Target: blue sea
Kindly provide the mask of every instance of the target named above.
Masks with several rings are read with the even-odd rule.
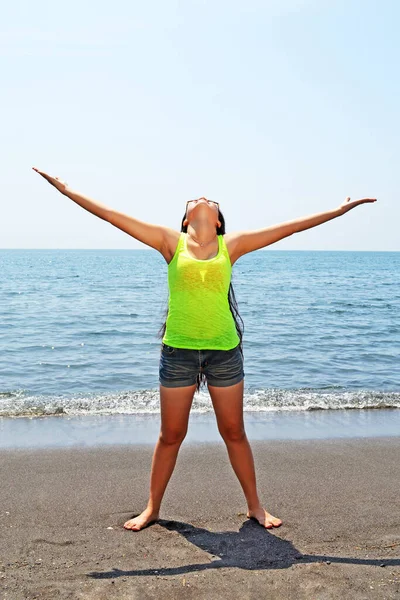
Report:
[[[158,369],[161,341],[156,335],[164,320],[168,301],[167,264],[156,250],[14,250],[2,249],[0,253],[0,432],[3,438],[0,447],[23,444],[33,431],[57,431],[60,439],[60,418],[84,431],[112,423],[120,428],[120,441],[129,442],[129,426],[134,420],[137,439],[141,438],[151,422],[149,437],[154,440],[154,415],[160,420]],[[399,435],[400,428],[400,252],[314,251],[289,251],[261,250],[243,256],[233,265],[232,282],[244,326],[243,342],[245,381],[244,409],[247,423],[270,424],[275,433],[289,427],[289,437],[305,435],[301,430],[313,423],[313,435],[328,435],[336,427],[342,436],[347,426],[354,433],[355,424],[370,424],[370,434]],[[214,410],[206,387],[195,395],[192,407],[193,421],[208,423]],[[103,441],[114,439],[107,425]],[[90,443],[78,436],[79,443]]]

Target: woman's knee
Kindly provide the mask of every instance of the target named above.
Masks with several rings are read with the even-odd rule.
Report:
[[[178,428],[165,428],[160,431],[159,439],[162,443],[166,445],[174,445],[181,444],[185,438],[187,432],[187,428],[180,429]]]
[[[246,438],[246,433],[244,427],[238,426],[234,426],[230,427],[226,426],[224,427],[219,427],[219,431],[221,435],[225,442],[239,442]]]

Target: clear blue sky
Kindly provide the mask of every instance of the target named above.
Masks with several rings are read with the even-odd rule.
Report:
[[[149,248],[64,197],[31,169],[33,165],[68,181],[70,187],[140,219],[179,230],[187,199],[203,196],[219,201],[229,231],[256,229],[335,208],[346,198],[377,197],[377,203],[363,205],[336,219],[268,246],[269,250],[400,250],[399,158],[400,46],[398,31],[400,4],[396,1],[197,0],[58,2],[15,0],[3,5],[0,30],[2,128],[0,248]]]

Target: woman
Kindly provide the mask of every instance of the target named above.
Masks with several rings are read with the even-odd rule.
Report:
[[[62,193],[85,209],[160,252],[168,264],[169,303],[167,320],[164,325],[160,361],[160,390],[161,430],[153,455],[150,484],[150,495],[145,511],[124,523],[124,528],[137,531],[158,519],[162,499],[175,465],[179,449],[186,435],[190,409],[195,391],[199,389],[201,380],[206,379],[217,420],[218,428],[225,443],[233,469],[242,487],[248,506],[247,517],[255,520],[266,528],[279,527],[283,521],[265,510],[260,501],[257,490],[253,456],[244,428],[243,415],[244,376],[241,332],[234,317],[228,296],[232,266],[241,256],[274,243],[293,234],[313,227],[344,214],[358,205],[377,200],[368,198],[352,201],[348,198],[336,209],[257,230],[225,233],[225,222],[218,203],[204,198],[188,201],[180,232],[167,227],[146,223],[112,209],[70,189],[65,182],[33,167],[42,176]]]

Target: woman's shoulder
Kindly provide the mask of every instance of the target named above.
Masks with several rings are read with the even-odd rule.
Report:
[[[222,235],[230,258],[232,267],[236,261],[239,257],[238,252],[238,232],[231,232]]]
[[[178,231],[171,228],[165,227],[165,242],[162,254],[169,265],[177,249],[179,241],[183,233]]]

